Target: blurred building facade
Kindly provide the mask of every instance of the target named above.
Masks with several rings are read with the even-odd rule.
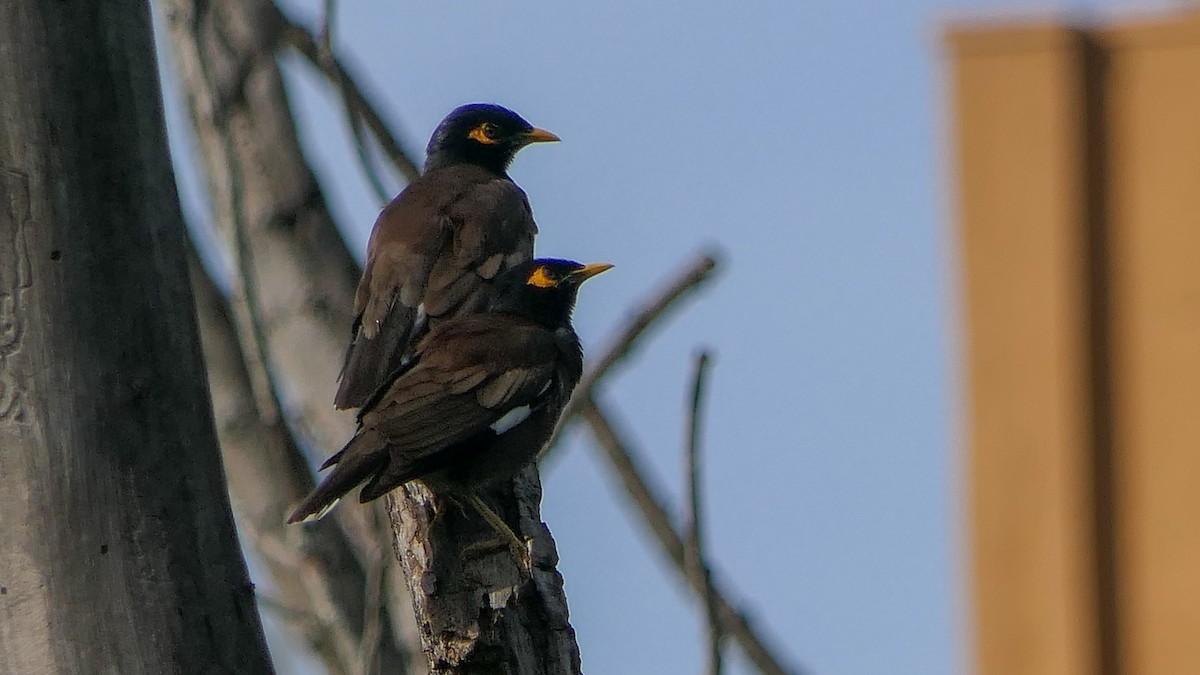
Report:
[[[948,31],[957,223],[960,250],[967,386],[966,425],[970,605],[975,669],[984,674],[1200,673],[1200,12],[1081,27],[1055,24],[961,25]]]

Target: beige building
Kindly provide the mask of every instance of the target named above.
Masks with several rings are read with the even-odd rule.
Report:
[[[968,404],[966,428],[974,662],[982,674],[1200,674],[1200,13],[1190,13],[1080,27],[1050,24],[962,26],[950,30],[946,40],[955,156],[952,175],[962,270]]]

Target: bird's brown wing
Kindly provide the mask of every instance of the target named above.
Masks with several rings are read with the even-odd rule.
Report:
[[[481,310],[485,299],[483,293],[498,273],[532,258],[534,237],[537,230],[527,198],[521,189],[508,180],[493,180],[477,185],[450,205],[446,212],[454,234],[451,244],[432,266],[424,295],[425,310],[433,325],[440,319]]]
[[[380,214],[368,246],[367,264],[355,298],[355,333],[344,364],[335,404],[340,408],[362,407],[396,372],[423,331],[423,320],[427,315],[432,325],[449,316],[481,310],[489,284],[498,272],[531,258],[536,228],[526,196],[513,182],[468,166],[451,167],[431,173],[411,185]]]
[[[545,399],[556,371],[558,352],[552,332],[516,318],[491,313],[456,318],[435,327],[417,347],[414,364],[393,381],[362,416],[360,430],[347,446],[325,464],[334,469],[292,514],[291,523],[322,512],[360,482],[371,479],[359,497],[367,502],[408,481],[439,469],[446,448],[486,432],[516,409],[539,407]]]
[[[552,333],[526,321],[502,315],[482,314],[454,319],[434,329],[418,346],[416,366],[398,378],[363,417],[363,427],[377,430],[393,448],[393,458],[405,462],[478,434],[516,407],[532,404],[545,392],[555,372],[557,349]]]

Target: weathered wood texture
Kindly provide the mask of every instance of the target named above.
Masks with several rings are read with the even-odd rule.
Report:
[[[509,481],[497,485],[486,499],[515,533],[529,541],[531,571],[517,565],[507,547],[474,511],[437,498],[419,483],[409,484],[386,497],[396,535],[396,550],[409,578],[423,645],[434,675],[502,674],[509,675],[571,675],[581,672],[580,656],[569,618],[562,577],[557,570],[558,556],[554,541],[540,517],[541,485],[537,467],[529,467]]]
[[[242,276],[235,288],[235,316],[244,353],[270,364],[290,414],[329,455],[350,437],[354,415],[332,411],[334,384],[349,335],[349,310],[358,272],[338,233],[299,145],[273,53],[282,19],[270,2],[221,0],[203,5],[186,0],[163,0],[175,53],[221,224],[219,232]],[[423,526],[435,520],[429,496],[417,488],[391,502],[398,552],[418,580],[412,587],[423,644],[435,673],[579,673],[579,653],[569,623],[553,543],[539,517],[540,486],[533,468],[512,484],[502,486],[490,500],[517,530],[533,538],[534,576],[520,575],[506,547],[483,548],[496,537],[472,512],[464,516],[452,505],[446,506],[432,529]],[[353,526],[370,511],[349,501],[333,512],[355,541],[366,544],[374,534],[367,528]],[[259,399],[265,378],[259,378]]]
[[[69,4],[18,0],[0,4],[0,449],[0,600],[0,671],[7,673],[271,673],[252,590],[237,544],[214,431],[184,255],[184,232],[166,145],[148,8],[144,3],[77,2]]]

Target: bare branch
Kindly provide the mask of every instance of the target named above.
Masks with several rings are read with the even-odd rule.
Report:
[[[281,596],[288,599],[301,621],[287,621],[302,636],[331,673],[354,675],[379,658],[385,665],[402,661],[402,653],[394,642],[363,660],[359,650],[360,635],[367,637],[362,614],[379,609],[378,598],[363,597],[367,579],[340,529],[331,520],[302,528],[286,529],[282,521],[287,510],[315,485],[311,473],[282,418],[257,415],[247,365],[224,298],[194,257],[189,261],[222,456],[239,524],[271,574]]]
[[[257,265],[241,266],[256,276],[253,281],[271,361],[269,366],[280,380],[288,415],[309,437],[305,439],[326,448],[340,446],[354,430],[353,416],[332,410],[328,394],[340,367],[340,358],[312,358],[315,354],[341,354],[349,331],[353,294],[359,270],[335,228],[314,175],[304,161],[272,48],[278,27],[260,24],[274,6],[264,0],[196,2],[192,0],[163,0],[182,84],[189,94],[187,99],[216,212],[230,213],[228,202],[239,197],[246,242]],[[239,246],[229,220],[217,220],[217,233],[230,252]],[[229,171],[230,150],[235,155],[236,177]],[[243,185],[231,185],[237,177]]]
[[[718,609],[705,552],[700,453],[701,413],[704,397],[707,371],[710,361],[709,352],[705,350],[699,353],[694,362],[692,396],[687,412],[687,441],[685,445],[685,470],[688,486],[688,507],[689,521],[685,525],[689,570],[690,576],[703,578],[704,591],[701,595],[706,616],[709,650],[708,673],[712,675],[720,675],[722,671],[722,652],[723,631],[720,623]]]
[[[715,600],[723,631],[734,639],[752,663],[762,672],[768,675],[783,675],[800,671],[786,667],[783,661],[757,632],[746,615],[734,607],[715,580],[711,579],[711,570],[706,570],[706,575],[691,574],[687,563],[685,542],[664,506],[663,491],[653,484],[637,458],[642,452],[635,451],[627,436],[613,421],[613,416],[593,397],[582,400],[580,414],[589,426],[600,448],[605,452],[619,479],[662,548],[695,593],[700,596],[710,593]]]
[[[334,23],[336,16],[336,0],[324,0],[323,5],[323,11],[319,41],[322,51],[328,54],[332,54],[332,44],[334,27]]]
[[[401,143],[378,113],[378,109],[370,100],[344,63],[330,53],[330,59],[323,58],[318,39],[310,31],[280,14],[283,25],[280,39],[307,59],[311,64],[323,72],[330,81],[341,88],[348,109],[359,113],[352,118],[361,118],[393,165],[407,181],[412,181],[420,176],[420,165],[411,153],[404,150]],[[357,125],[351,124],[352,131]]]
[[[595,393],[600,382],[617,366],[632,355],[652,328],[662,322],[681,301],[695,293],[713,274],[718,266],[719,254],[714,251],[699,254],[654,296],[650,298],[635,310],[620,332],[609,343],[582,378],[564,412],[552,438],[542,453],[543,460],[556,448],[562,433],[580,412],[584,402]]]
[[[227,199],[218,201],[215,207],[218,220],[227,223],[231,230],[231,236],[227,238],[232,244],[235,269],[233,303],[236,318],[235,325],[242,334],[241,343],[249,347],[243,354],[259,417],[268,425],[277,424],[282,420],[282,407],[276,393],[279,389],[274,380],[268,343],[263,329],[252,250],[248,238],[243,200],[242,166],[232,145],[234,137],[227,132],[219,135],[224,144],[222,150],[229,177]],[[214,114],[213,118],[220,127],[229,120],[223,115]],[[201,58],[200,65],[207,78],[212,76],[207,71],[207,60]]]
[[[320,31],[315,39],[321,68],[338,90],[344,106],[347,122],[352,134],[357,157],[367,179],[381,204],[390,201],[391,193],[385,186],[371,157],[363,127],[362,104],[360,98],[356,96],[348,77],[338,63],[333,51],[333,38],[336,0],[325,0],[323,17]]]
[[[385,185],[374,162],[371,157],[363,127],[363,119],[355,99],[349,92],[345,81],[339,83],[343,98],[349,125],[351,130],[357,157],[367,179],[381,205],[389,202],[392,197],[391,193]]]
[[[565,427],[576,416],[581,416],[588,424],[597,441],[647,525],[676,567],[696,594],[706,601],[710,596],[716,606],[722,633],[733,636],[743,650],[762,672],[772,675],[789,672],[769,649],[752,628],[748,619],[731,605],[711,578],[711,569],[705,564],[700,565],[701,575],[691,571],[684,539],[664,506],[663,491],[655,486],[621,433],[597,402],[598,385],[617,366],[633,353],[647,333],[711,276],[718,264],[716,254],[700,256],[657,294],[641,306],[581,381],[543,457],[553,448]]]
[[[719,254],[714,251],[699,254],[656,295],[640,306],[626,323],[621,333],[601,352],[602,356],[595,361],[590,371],[582,380],[576,391],[590,394],[593,387],[615,367],[631,355],[654,326],[662,322],[681,301],[698,290],[704,282],[710,279],[718,264]]]
[[[236,326],[241,335],[241,352],[261,423],[281,436],[285,443],[292,443],[290,432],[282,427],[283,413],[274,372],[257,285],[260,274],[256,268],[243,201],[246,182],[243,176],[242,160],[234,145],[235,135],[230,125],[234,123],[234,115],[213,109],[210,116],[216,132],[212,137],[220,142],[213,148],[226,175],[224,197],[215,201],[218,220],[230,228],[225,240],[232,245],[235,268],[233,302]],[[320,595],[325,605],[317,615],[328,619],[327,627],[337,651],[338,665],[352,673],[367,675],[375,670],[376,649],[362,650],[354,632],[362,633],[361,640],[370,640],[372,645],[378,641],[378,635],[369,635],[362,629],[372,627],[370,622],[353,624],[353,629],[346,625],[346,615],[339,616],[324,585],[333,578],[331,567],[311,565],[307,575],[302,573],[298,565],[289,566],[274,558],[273,576],[290,581],[307,576],[310,582],[322,585],[306,599],[313,601]],[[260,550],[282,546],[283,527],[278,514],[271,514],[262,523],[243,516],[243,529],[249,531],[264,530],[252,537]],[[200,75],[208,91],[222,89],[205,52],[201,49],[198,61]],[[389,644],[389,671],[403,664],[402,651]],[[303,454],[294,446],[281,448],[285,462],[298,463]],[[377,592],[372,599],[375,604],[367,604],[359,610],[366,616],[377,616],[381,610]],[[348,589],[339,600],[362,603],[362,587]],[[346,547],[346,541],[330,539],[331,543]],[[265,481],[274,478],[263,475],[254,477]],[[274,535],[273,540],[267,541],[267,531]],[[238,345],[221,345],[227,349]],[[326,663],[334,661],[326,655]]]

